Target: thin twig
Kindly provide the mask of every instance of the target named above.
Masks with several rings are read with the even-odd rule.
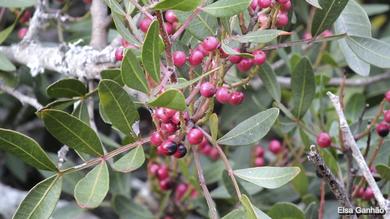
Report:
[[[33,107],[38,110],[42,108],[43,106],[38,102],[36,98],[28,96],[22,93],[17,90],[6,85],[1,82],[0,83],[0,90],[1,90],[10,95],[14,97],[19,100],[22,104],[27,104]]]
[[[320,187],[320,206],[318,210],[318,219],[323,219],[324,214],[325,202],[325,181],[323,180],[321,180]]]

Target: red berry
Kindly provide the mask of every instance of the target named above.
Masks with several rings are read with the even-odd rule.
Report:
[[[156,131],[152,133],[150,140],[153,145],[158,146],[162,144],[163,140],[163,139],[159,132]]]
[[[317,139],[316,140],[318,145],[322,148],[326,148],[330,146],[331,144],[332,139],[331,138],[329,134],[325,132],[321,132],[317,137]]]
[[[182,144],[179,144],[176,152],[174,155],[176,158],[181,158],[185,156],[187,152],[187,148]]]
[[[165,12],[165,20],[170,23],[173,24],[173,23],[178,21],[176,14],[173,12],[175,11],[169,10]]]
[[[229,57],[229,61],[234,64],[236,64],[240,62],[242,58],[241,56],[235,55],[230,55]],[[240,53],[241,52],[239,48],[236,48],[234,49],[235,51]]]
[[[161,147],[160,151],[161,150],[164,154],[165,155],[170,155],[168,156],[175,154],[176,150],[177,152],[177,146],[178,148],[177,144],[172,141],[168,140],[166,141],[165,141],[158,147]]]
[[[151,163],[148,168],[149,172],[153,175],[157,176],[158,172],[158,171],[160,168],[160,166],[159,165],[155,163]]]
[[[176,125],[179,125],[180,123],[180,112],[176,112],[174,116],[171,118],[171,122]]]
[[[284,4],[288,1],[290,0],[275,0],[280,4]]]
[[[389,134],[390,126],[390,125],[385,122],[383,122],[379,123],[376,127],[376,131],[378,135],[384,138],[385,137]]]
[[[175,53],[174,51],[173,57],[174,65],[178,67],[182,67],[185,64],[186,60],[186,54],[182,51],[176,51]]]
[[[255,166],[260,167],[265,165],[265,161],[263,157],[257,157],[255,160]]]
[[[263,13],[260,13],[258,17],[258,21],[260,25],[260,27],[264,27],[262,28],[268,27],[269,21],[269,16]]]
[[[259,146],[256,147],[255,152],[255,156],[258,157],[263,157],[265,152],[264,148],[263,147],[259,145]]]
[[[229,102],[231,98],[231,94],[228,88],[224,87],[221,87],[217,89],[216,94],[216,99],[219,103],[224,104],[230,103]]]
[[[168,123],[170,121],[170,117],[167,115],[166,114],[164,108],[159,108],[155,111],[155,115],[157,119],[164,123]]]
[[[271,6],[272,2],[272,0],[258,0],[257,3],[260,8],[267,8]]]
[[[167,108],[163,108],[164,110],[165,115],[169,117],[170,118],[174,116],[177,111],[173,109]]]
[[[22,27],[24,28],[21,28],[18,32],[17,37],[18,35],[18,38],[22,40],[26,35],[28,31],[28,28]]]
[[[203,139],[204,135],[202,131],[201,130],[197,128],[194,128],[190,130],[187,134],[187,138],[189,143],[193,145],[196,145],[201,143]]]
[[[172,185],[171,181],[169,180],[171,179],[164,179],[163,181],[162,179],[159,183],[160,189],[164,191],[171,189]]]
[[[290,10],[292,5],[290,0],[288,0],[288,1],[282,4],[281,5],[281,9],[282,11],[286,11]]]
[[[164,166],[160,166],[157,172],[157,176],[159,180],[163,180],[169,178],[169,170],[167,166],[163,165]]]
[[[282,145],[280,141],[278,140],[271,140],[269,144],[269,150],[274,154],[280,154],[278,153],[282,152]]]
[[[169,123],[165,123],[161,124],[161,130],[165,133],[169,135],[174,134],[176,131],[177,130],[177,126],[174,124],[170,122]]]
[[[196,66],[202,63],[204,56],[202,52],[198,50],[193,50],[191,54],[190,53],[189,62],[192,66]]]
[[[364,192],[363,196],[363,200],[364,199],[368,201],[372,199],[373,197],[374,199],[374,193],[372,189],[370,188],[372,187],[367,187]]]
[[[257,65],[262,65],[266,60],[266,53],[264,51],[260,50],[257,50],[252,53],[254,56],[253,63]]]
[[[206,38],[205,38],[203,42],[203,47],[207,50],[211,52],[216,50],[219,46],[219,41],[216,37],[210,36]]]
[[[200,147],[200,149],[203,154],[209,156],[211,151],[212,151],[213,147],[209,144],[207,144]]]
[[[140,22],[139,27],[142,32],[147,33],[147,32],[152,21],[151,19],[147,18],[144,19]]]
[[[32,14],[31,11],[27,10],[22,14],[22,16],[20,18],[19,22],[20,20],[20,24],[21,23],[23,24],[28,22],[30,19]]]
[[[186,193],[189,187],[188,184],[184,183],[179,183],[181,184],[178,184],[175,190],[175,196],[177,201],[181,201],[181,200]]]
[[[202,52],[203,56],[208,56],[210,52],[211,51],[209,51],[204,47],[203,43],[201,43],[194,49],[196,50],[200,50],[198,51]]]
[[[388,102],[390,102],[390,90],[386,92],[385,95],[385,100]]]
[[[227,58],[229,55],[225,53],[223,49],[222,49],[220,46],[219,51],[221,58]]]
[[[91,4],[92,2],[92,0],[84,0],[82,1],[86,4]]]
[[[213,147],[212,147],[208,155],[209,155],[212,160],[217,160],[219,157],[219,152],[217,148]]]
[[[256,9],[258,5],[258,4],[257,0],[252,0],[250,6],[252,10],[256,10]]]
[[[245,96],[244,93],[237,91],[236,91],[232,93],[231,96],[230,101],[229,99],[229,104],[233,105],[237,105],[241,104],[244,100]]]
[[[390,110],[388,110],[384,112],[384,121],[387,121],[385,122],[390,123]]]
[[[164,23],[164,27],[168,35],[172,35],[174,32],[174,30],[172,24],[168,23]]]
[[[122,61],[124,56],[123,52],[124,54],[123,48],[117,48],[115,52],[115,60],[118,61]]]
[[[212,83],[208,82],[204,82],[206,83],[202,83],[200,87],[200,94],[203,96],[208,98],[213,96],[216,92],[216,88],[215,87]]]
[[[237,65],[237,69],[241,72],[246,72],[251,69],[251,68],[253,65],[253,60],[248,58],[243,58]]]
[[[359,188],[356,194],[357,197],[363,198],[365,191],[366,190],[362,187],[360,188]]]
[[[280,11],[279,11],[277,15],[276,25],[279,27],[282,27],[287,25],[289,21],[288,14],[286,12]]]

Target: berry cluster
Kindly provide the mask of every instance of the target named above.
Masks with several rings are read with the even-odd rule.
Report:
[[[187,149],[181,141],[180,137],[174,134],[179,130],[181,121],[181,113],[171,109],[167,108],[157,108],[154,112],[154,116],[157,121],[159,125],[157,131],[153,132],[150,139],[152,144],[157,147],[157,153],[161,155],[171,156],[172,155],[177,158],[181,158],[185,156],[187,152]],[[186,121],[189,119],[188,114],[184,113],[183,116],[183,120]]]
[[[190,185],[186,183],[182,182],[177,185],[175,189],[175,200],[179,202],[183,200],[188,194],[190,198],[195,198],[199,195],[198,194],[195,188]]]
[[[227,87],[221,87],[217,89],[216,88],[213,84],[209,82],[206,82],[201,84],[200,88],[200,92],[201,96],[208,98],[212,97],[215,95],[216,99],[219,103],[224,104],[238,105],[242,103],[244,101],[245,97],[244,93],[239,91],[232,91]]]
[[[261,28],[265,28],[269,27],[269,24],[272,19],[272,15],[271,10],[261,10],[263,9],[279,7],[279,9],[276,16],[276,26],[280,28],[285,26],[287,25],[289,21],[288,12],[291,8],[292,4],[290,0],[277,0],[274,2],[271,0],[252,0],[250,7],[253,13],[254,12],[258,12],[258,21]]]
[[[260,167],[265,165],[265,161],[264,156],[265,152],[264,148],[260,145],[257,145],[255,148],[254,153],[255,157],[254,164],[255,166]]]
[[[329,134],[325,132],[321,132],[317,137],[316,139],[317,143],[317,145],[318,145],[322,148],[326,148],[330,146],[331,146],[332,140],[330,135]]]
[[[179,25],[177,16],[176,15],[173,10],[169,10],[165,12],[164,17],[165,18],[164,27],[168,35],[172,35],[177,29]],[[147,33],[147,32],[152,21],[150,18],[144,18],[144,19],[140,21],[138,26],[141,31],[145,33]]]
[[[166,191],[171,189],[173,185],[173,184],[170,178],[169,172],[169,168],[165,165],[161,165],[157,163],[150,163],[148,167],[148,169],[151,175],[156,177],[159,183],[159,186],[162,191]]]
[[[378,135],[384,138],[385,137],[389,134],[390,130],[390,110],[385,110],[383,114],[384,114],[384,120],[377,125],[376,127],[376,131]],[[384,99],[388,102],[390,103],[390,90],[386,92],[385,95]]]

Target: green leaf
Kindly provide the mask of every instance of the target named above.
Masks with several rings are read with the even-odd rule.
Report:
[[[390,180],[390,167],[384,164],[379,164],[375,166],[376,170],[381,177],[382,179],[386,180]]]
[[[346,114],[347,119],[351,120],[352,121],[358,121],[359,118],[362,114],[366,105],[366,100],[365,95],[364,95],[360,93],[356,93],[351,96],[346,105],[345,116]]]
[[[112,12],[112,16],[116,29],[123,38],[130,43],[135,45],[139,46],[140,44],[134,37],[130,31],[128,29],[124,22],[124,17],[119,14],[114,12],[113,14]]]
[[[52,176],[39,183],[32,188],[24,199],[19,206],[14,215],[12,219],[48,219],[51,215],[55,208],[60,197],[61,190],[62,186],[62,177],[58,175]]]
[[[276,75],[270,64],[267,62],[262,65],[261,65],[259,70],[258,73],[267,91],[272,97],[275,100],[279,102],[281,101],[281,91],[280,84],[277,82]]]
[[[112,168],[120,172],[125,172],[125,173],[133,171],[141,167],[145,161],[145,156],[144,151],[142,146],[138,146],[125,155],[113,164]]]
[[[328,149],[322,149],[324,150],[320,150],[320,154],[323,159],[325,163],[330,169],[334,175],[338,176],[341,172],[341,170],[336,159]]]
[[[291,182],[291,183],[293,187],[300,195],[302,198],[308,192],[309,182],[308,178],[305,173],[303,166],[299,163],[294,163],[294,165],[300,168],[300,172]]]
[[[299,174],[300,170],[299,167],[257,167],[253,168],[250,168],[237,170],[233,171],[236,176],[249,182],[264,188],[273,189],[278,188],[284,185],[290,181]]]
[[[106,162],[102,161],[100,164],[95,167],[83,178],[78,182],[75,188],[74,192],[74,196],[78,205],[82,208],[96,208],[101,204],[105,197],[108,191],[109,187],[109,174]]]
[[[348,0],[320,0],[319,2],[323,10],[317,9],[313,19],[312,27],[311,32],[313,36],[317,36],[318,35],[327,29],[331,27],[331,26],[336,20],[339,16],[345,7],[348,2]]]
[[[121,219],[153,219],[155,218],[151,212],[146,208],[142,205],[137,204],[137,203],[132,200],[120,195],[121,196],[115,196],[112,201],[112,205],[115,212],[119,215]]]
[[[45,126],[50,133],[62,143],[74,149],[91,155],[102,156],[103,152],[102,145],[96,133],[89,126],[79,119],[62,111],[49,109],[39,112],[39,116],[43,119]]]
[[[228,45],[231,42],[227,42],[223,41],[221,45],[222,50],[227,54],[230,55],[237,55],[243,57],[249,58],[253,58],[253,55],[248,53],[241,53],[236,51]]]
[[[283,34],[288,33],[286,32],[281,30],[271,29],[268,29],[264,30],[260,30],[254,31],[242,36],[237,36],[232,38],[232,39],[241,43],[266,43],[270,42],[279,36]]]
[[[186,108],[185,98],[183,94],[178,90],[174,89],[168,89],[163,93],[158,96],[154,99],[150,101],[149,102],[148,104],[153,107],[164,107],[181,111],[184,111]]]
[[[293,95],[293,99],[294,107],[293,113],[296,117],[301,118],[306,112],[309,108],[315,96],[315,81],[314,72],[311,63],[309,59],[305,57],[300,61],[294,69],[292,75],[291,83],[291,87]]]
[[[17,132],[10,130],[0,128],[0,149],[4,150],[18,157],[27,163],[39,169],[53,171],[58,171],[54,163],[53,163],[45,152],[35,140],[29,137]]]
[[[67,79],[64,79],[57,81],[50,85],[47,89],[47,93],[49,97],[56,98],[68,98],[79,97],[84,96],[87,92],[88,94],[88,90],[84,84],[80,81],[76,79],[72,79],[71,78]]]
[[[163,0],[159,2],[153,7],[156,10],[169,10],[190,11],[194,10],[201,2],[201,0]]]
[[[144,93],[148,93],[149,88],[148,87],[144,72],[134,53],[129,49],[128,49],[122,62],[121,67],[121,75],[124,83],[129,87],[142,92]]]
[[[113,126],[117,128],[126,135],[135,135],[132,126],[135,121],[139,120],[139,116],[136,107],[131,98],[128,94],[120,85],[115,82],[111,80],[101,80],[98,87],[100,103],[106,116],[111,122]]]
[[[121,86],[124,86],[124,82],[123,82],[121,74],[121,70],[119,69],[106,69],[101,72],[101,78],[103,79],[107,79],[112,80],[116,82]]]
[[[15,22],[11,25],[0,32],[0,44],[2,44],[8,37],[12,32],[13,31],[17,21],[16,19]]]
[[[37,0],[11,0],[13,1],[7,0],[0,0],[0,7],[17,8],[22,8],[29,7],[35,5]]]
[[[319,0],[306,0],[306,2],[313,6],[317,8],[322,9],[322,8],[319,3]]]
[[[216,34],[214,32],[214,31],[217,25],[217,19],[214,17],[204,12],[202,12],[196,16],[190,23],[188,27],[187,29],[186,27],[186,32],[188,31],[189,33],[199,40],[202,40],[208,36]],[[176,11],[176,14],[178,18],[180,23],[182,23],[193,13],[191,12],[184,12]]]
[[[355,54],[364,61],[381,68],[390,68],[390,57],[389,53],[390,49],[390,44],[373,38],[362,37],[358,36],[348,36],[346,40],[347,43]]]
[[[116,13],[120,14],[121,15],[125,16],[126,14],[122,7],[118,2],[117,0],[104,0],[107,5],[110,9]]]
[[[367,14],[370,16],[381,14],[388,11],[390,9],[390,5],[385,3],[384,4],[376,3],[378,4],[373,3],[375,4],[367,4],[363,5],[363,7]]]
[[[218,17],[229,17],[237,14],[243,11],[249,7],[250,1],[251,0],[219,0],[203,8],[203,11],[213,16]]]
[[[231,197],[233,197],[236,201],[236,198],[238,202],[239,201],[237,195],[234,184],[233,183],[231,179],[226,170],[223,171],[222,180],[223,184],[227,191],[230,196]],[[237,184],[240,190],[241,194],[245,195],[249,197],[250,197],[250,195],[243,186],[240,182],[241,181],[237,181]]]
[[[215,113],[214,113],[210,116],[209,121],[209,127],[211,135],[213,142],[216,142],[217,138],[219,128],[218,130],[218,126],[219,122],[218,115]]]
[[[267,134],[276,120],[279,114],[279,110],[276,108],[272,108],[267,110],[266,110],[255,115],[247,119],[239,124],[234,128],[218,140],[217,143],[225,145],[231,145],[229,146],[240,145],[248,145],[257,142]]]
[[[85,123],[89,126],[90,126],[90,119],[88,111],[88,107],[87,100],[83,100],[79,102],[79,103],[72,113],[72,115],[73,115]]]
[[[242,205],[244,208],[245,213],[248,219],[257,219],[256,213],[255,212],[252,206],[252,204],[247,196],[243,194],[241,197],[240,201]]]
[[[371,24],[367,14],[361,6],[354,0],[349,0],[349,1],[345,8],[338,18],[335,23],[334,28],[336,34],[346,33],[349,35],[365,36],[370,37],[371,35]],[[345,39],[338,40],[341,51],[345,58],[348,65],[353,71],[362,76],[368,76],[370,72],[370,65],[359,58],[351,49],[348,45]]]
[[[239,209],[235,209],[223,217],[221,218],[224,219],[247,219],[246,214],[245,216],[246,212],[242,209],[241,208]]]
[[[161,51],[160,47],[159,26],[158,21],[154,20],[151,24],[145,37],[145,40],[142,49],[142,56],[141,54],[143,66],[146,70],[156,82],[160,82],[160,51]]]
[[[278,203],[274,205],[273,205],[271,209],[268,211],[268,215],[272,218],[285,219],[293,219],[291,218],[298,219],[305,219],[305,216],[303,212],[295,205],[291,203]]]
[[[193,79],[188,81],[186,80],[182,82],[179,81],[179,82],[180,83],[172,84],[167,85],[167,88],[182,89],[187,87],[199,81],[203,78],[220,69],[220,67],[218,67],[216,68],[209,71],[210,72],[203,73],[199,76]]]
[[[259,209],[255,206],[252,205],[253,208],[258,219],[271,219],[271,217],[270,217],[265,213]]]
[[[11,62],[9,60],[4,54],[0,52],[0,70],[9,72],[10,71],[15,71],[16,69],[15,65]]]

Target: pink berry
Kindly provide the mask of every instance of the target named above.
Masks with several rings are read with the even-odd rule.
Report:
[[[152,21],[151,19],[147,18],[144,19],[140,22],[139,27],[142,32],[147,33],[147,32]]]
[[[211,151],[212,151],[213,147],[209,144],[202,146],[201,149],[200,149],[203,154],[209,156]]]
[[[324,37],[329,37],[333,35],[332,31],[328,29],[326,30],[320,34]]]
[[[388,102],[390,102],[390,90],[386,92],[385,95],[385,100]]]
[[[156,115],[157,119],[164,123],[168,123],[169,122],[171,117],[168,115],[167,115],[165,110],[163,109],[165,108],[158,108],[155,112],[155,117]]]
[[[284,4],[290,0],[275,0],[280,4]]]
[[[235,55],[230,55],[229,57],[229,61],[234,64],[236,64],[240,62],[242,58],[241,56]],[[241,52],[239,48],[236,48],[234,49],[235,51],[240,53]]]
[[[124,56],[123,52],[124,54],[123,48],[117,48],[115,52],[115,60],[118,61],[122,61],[124,57]]]
[[[290,0],[288,0],[288,1],[282,4],[281,5],[281,10],[283,11],[287,11],[291,9],[292,5]]]
[[[258,0],[257,3],[260,8],[267,8],[271,6],[272,2],[272,0]]]
[[[158,131],[156,131],[152,133],[150,140],[153,145],[158,146],[162,144],[163,140],[162,136],[161,135]]]
[[[255,166],[260,167],[265,165],[265,161],[263,157],[257,157],[255,160]]]
[[[254,56],[253,63],[257,65],[262,65],[266,60],[266,53],[264,51],[260,50],[257,50],[252,53]]]
[[[265,152],[264,148],[263,147],[259,145],[259,146],[256,147],[255,152],[255,156],[258,157],[263,157]]]
[[[177,201],[181,201],[181,200],[186,193],[189,187],[188,184],[184,183],[179,183],[181,184],[178,184],[175,190],[175,197]]]
[[[127,48],[129,47],[129,42],[123,38],[121,38],[121,43],[122,47]]]
[[[165,180],[161,180],[159,183],[160,189],[164,191],[171,189],[172,185],[172,181],[171,183],[170,179],[163,179]]]
[[[164,27],[168,35],[172,35],[174,32],[173,26],[169,23],[164,23]]]
[[[312,39],[312,36],[310,32],[306,32],[303,34],[303,38],[304,40],[308,40]]]
[[[175,53],[174,51],[173,57],[174,65],[178,67],[182,67],[185,64],[186,60],[186,54],[182,51],[176,51]]]
[[[379,123],[376,127],[376,130],[377,134],[383,138],[387,136],[389,134],[390,126],[390,125],[385,122],[383,122]]]
[[[22,15],[19,20],[21,24],[22,23],[23,24],[28,22],[30,19],[32,15],[31,11],[30,10],[26,10]]]
[[[278,140],[271,140],[269,144],[269,150],[274,154],[280,154],[278,153],[282,152],[282,145],[280,141]]]
[[[190,53],[189,62],[192,66],[196,66],[202,63],[204,56],[202,52],[198,50],[193,50],[191,54]]]
[[[268,27],[269,23],[269,17],[268,15],[263,13],[259,13],[258,18],[258,20],[260,27],[264,28]]]
[[[175,11],[169,10],[165,12],[165,20],[170,23],[173,24],[173,23],[178,21],[176,14],[173,12]]]
[[[325,132],[321,132],[317,137],[317,139],[316,140],[318,145],[322,148],[326,148],[330,146],[331,144],[331,138],[329,134]]]
[[[156,176],[157,176],[158,171],[160,168],[160,166],[159,165],[155,163],[151,163],[148,167],[149,172],[153,175]]]
[[[165,133],[169,135],[174,134],[176,131],[177,130],[177,126],[174,124],[170,122],[169,123],[165,123],[161,124],[161,130]]]
[[[362,198],[364,197],[365,189],[362,187],[358,189],[356,196]]]
[[[22,27],[24,28],[21,28],[18,32],[17,37],[18,35],[18,38],[22,40],[26,35],[28,31],[28,28]]]
[[[171,155],[175,154],[175,153],[177,150],[177,144],[172,141],[168,140],[166,141],[165,141],[159,146],[161,151],[165,155]]]
[[[217,89],[216,94],[216,99],[219,103],[224,104],[230,103],[229,102],[231,98],[231,94],[228,88],[224,87],[221,87]]]
[[[256,9],[258,5],[258,4],[257,0],[252,0],[250,6],[252,10],[256,10]]]
[[[201,143],[204,137],[204,135],[202,131],[197,128],[194,128],[190,130],[187,134],[187,138],[189,143],[193,145],[196,145]]]
[[[180,112],[176,112],[174,116],[171,118],[171,122],[176,125],[179,125],[180,123]]]
[[[209,157],[213,160],[217,160],[219,157],[220,156],[219,153],[218,149],[214,147],[212,147],[209,153]]]
[[[169,176],[169,170],[167,166],[163,165],[161,166],[160,166],[157,172],[157,176],[159,180],[163,180],[168,178]]]
[[[384,112],[384,121],[387,121],[385,122],[390,123],[390,110],[388,110]]]
[[[229,104],[233,105],[237,105],[241,104],[244,100],[245,96],[243,92],[236,91],[232,93],[231,96],[230,101],[229,99]]]
[[[216,88],[215,87],[212,83],[208,82],[204,82],[206,83],[202,83],[200,87],[200,94],[203,96],[208,98],[213,96],[216,92]]]
[[[237,69],[241,72],[246,72],[251,69],[251,68],[253,65],[253,60],[248,58],[243,58],[237,65]]]
[[[216,38],[212,36],[208,36],[210,37],[205,38],[203,42],[203,47],[207,50],[211,52],[216,50],[218,48],[219,44],[219,40]]]
[[[374,193],[372,189],[370,188],[372,187],[367,187],[364,192],[363,196],[363,200],[364,199],[368,201],[372,199],[373,197],[374,199]]]
[[[163,108],[164,110],[165,115],[166,115],[170,118],[174,116],[177,111],[173,109],[167,108]]]
[[[276,25],[279,27],[282,27],[287,25],[289,21],[288,14],[286,12],[280,11],[279,11],[277,15],[276,21]]]
[[[210,51],[207,50],[203,44],[204,43],[201,43],[194,49],[199,51],[202,52],[203,56],[208,56],[210,52]]]

